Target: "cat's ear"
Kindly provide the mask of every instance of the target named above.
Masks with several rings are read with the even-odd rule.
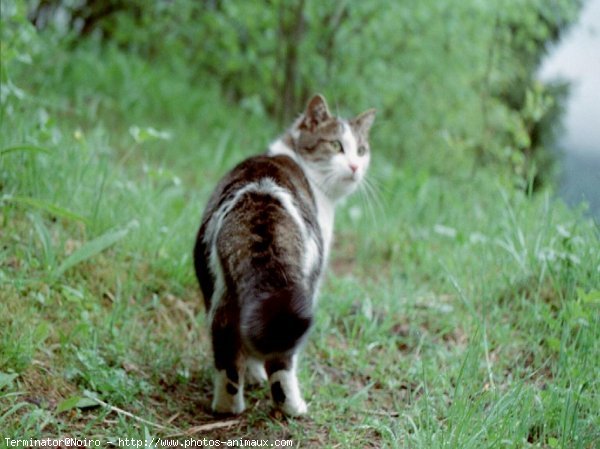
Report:
[[[320,124],[332,117],[331,116],[325,98],[319,94],[315,94],[308,103],[304,115],[303,125],[308,129],[313,130]]]
[[[352,118],[351,123],[356,130],[362,135],[367,136],[375,118],[376,110],[374,109],[369,109],[362,113],[353,119]]]

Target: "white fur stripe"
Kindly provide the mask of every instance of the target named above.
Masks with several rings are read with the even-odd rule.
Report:
[[[344,131],[341,137],[341,141],[344,148],[344,153],[349,156],[355,158],[357,153],[358,144],[355,136],[353,132],[351,127],[347,121],[343,121],[343,127]]]
[[[278,155],[284,155],[289,157],[293,160],[300,165],[299,157],[297,155],[294,150],[290,148],[280,139],[273,142],[269,147],[269,155],[275,156]]]
[[[225,288],[223,275],[216,247],[217,237],[227,214],[231,211],[244,195],[251,192],[255,192],[270,195],[278,200],[298,227],[305,248],[302,267],[306,277],[314,268],[319,259],[318,247],[315,236],[308,230],[300,212],[294,201],[293,195],[286,189],[278,185],[271,178],[264,178],[259,181],[250,183],[239,189],[230,200],[221,205],[217,211],[212,215],[203,238],[206,246],[210,248],[209,263],[209,268],[215,280],[215,286],[213,295],[211,299],[211,308],[209,312],[209,323],[213,319],[215,311],[219,304]]]
[[[271,143],[269,150],[269,154],[274,155],[286,155],[293,159],[301,168],[308,179],[317,204],[317,221],[321,231],[323,246],[323,268],[328,258],[329,249],[332,241],[334,218],[334,203],[326,194],[320,186],[322,175],[316,170],[304,162],[293,149],[287,146],[281,138]],[[347,145],[356,153],[357,142],[348,123],[344,121],[344,138],[348,141]],[[305,274],[308,274],[307,267],[312,267],[318,260],[318,248],[315,257],[310,257],[304,262]],[[315,254],[313,248],[307,247],[307,254]],[[317,240],[312,236],[315,246]]]

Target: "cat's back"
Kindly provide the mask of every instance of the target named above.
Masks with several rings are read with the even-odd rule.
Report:
[[[223,177],[214,190],[207,204],[202,221],[203,225],[221,207],[235,198],[244,189],[248,191],[255,189],[261,184],[265,186],[270,184],[290,193],[300,205],[310,208],[316,207],[313,193],[306,177],[301,167],[291,157],[280,155],[275,156],[259,155],[247,159],[241,162]]]
[[[283,155],[270,156],[261,155],[247,159],[239,164],[223,177],[210,197],[203,216],[194,254],[196,271],[206,302],[213,295],[216,260],[210,260],[218,256],[225,274],[238,282],[247,273],[256,272],[257,265],[262,265],[261,273],[275,273],[284,271],[281,281],[286,283],[286,278],[295,273],[299,277],[310,276],[311,280],[316,279],[320,260],[318,248],[310,256],[306,254],[307,242],[314,242],[313,247],[321,247],[321,234],[318,224],[315,198],[310,185],[301,167],[290,157]],[[278,279],[270,278],[269,283],[278,283]]]

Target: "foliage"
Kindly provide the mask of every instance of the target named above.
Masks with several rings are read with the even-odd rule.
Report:
[[[293,91],[297,109],[306,91],[321,90],[346,112],[376,106],[381,110],[374,129],[372,188],[340,207],[329,277],[323,287],[316,326],[307,346],[300,375],[312,411],[306,419],[285,421],[269,415],[267,390],[250,391],[252,407],[232,428],[204,430],[197,438],[290,438],[303,447],[479,448],[484,447],[590,448],[597,444],[600,247],[597,226],[543,191],[535,195],[513,186],[516,171],[531,128],[550,106],[545,86],[530,84],[531,71],[515,59],[522,45],[531,51],[524,60],[533,62],[546,36],[538,20],[542,2],[425,2],[411,4],[366,2],[321,4],[307,0],[302,5],[304,29],[296,51],[299,63]],[[273,48],[285,56],[287,35],[269,40],[269,26],[293,27],[295,16],[289,2],[270,1],[271,11],[258,2],[99,2],[116,9],[104,16],[83,1],[61,2],[70,14],[46,14],[47,29],[39,31],[26,20],[24,3],[2,0],[2,93],[0,101],[0,425],[7,436],[30,438],[69,436],[88,438],[169,436],[215,420],[210,414],[210,350],[190,258],[201,210],[216,180],[238,160],[260,151],[282,128],[272,122],[281,111],[285,71],[279,70]],[[328,39],[319,39],[318,29],[334,29],[332,59],[327,57]],[[557,10],[556,24],[572,13],[566,2]],[[504,99],[513,89],[522,90],[522,104]],[[518,35],[505,30],[505,23],[516,23]],[[240,45],[246,32],[252,45]],[[254,51],[255,65],[244,64]],[[29,2],[32,7],[55,2]]]
[[[281,127],[301,110],[305,100],[312,92],[322,91],[337,103],[377,107],[386,126],[384,147],[390,157],[409,158],[418,153],[439,160],[441,167],[460,165],[475,160],[479,165],[492,162],[506,168],[524,188],[543,169],[548,176],[548,141],[540,140],[542,121],[560,97],[553,95],[553,89],[534,81],[535,70],[545,49],[576,16],[580,6],[579,0],[555,0],[550,7],[544,0],[525,2],[521,0],[482,2],[477,0],[440,2],[436,0],[416,2],[323,2],[316,0],[266,0],[250,2],[174,0],[147,3],[141,0],[108,2],[89,0],[81,2],[41,2],[34,12],[35,17],[52,17],[48,9],[61,7],[71,19],[64,32],[79,29],[82,35],[93,35],[152,61],[159,60],[173,71],[182,72],[195,85],[202,86],[208,78],[218,82],[229,101],[258,113],[265,112],[276,117]]]

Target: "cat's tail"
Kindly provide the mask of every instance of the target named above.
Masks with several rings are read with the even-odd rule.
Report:
[[[311,301],[302,288],[293,285],[268,293],[262,293],[248,301],[243,301],[241,313],[241,328],[242,338],[255,350],[263,354],[282,353],[292,350],[300,343],[312,324],[313,316]]]

